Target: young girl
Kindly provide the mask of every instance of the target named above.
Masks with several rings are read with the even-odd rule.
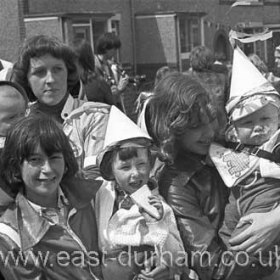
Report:
[[[2,154],[1,171],[3,178],[13,191],[18,193],[15,200],[4,213],[0,220],[0,250],[5,259],[0,265],[0,269],[5,279],[97,279],[101,275],[98,262],[96,224],[90,201],[92,195],[79,190],[78,186],[74,187],[62,186],[61,182],[63,178],[68,176],[72,177],[78,171],[78,166],[68,140],[59,124],[49,117],[40,115],[33,115],[19,121],[8,134]],[[96,262],[89,258],[89,253],[96,258]],[[79,259],[80,264],[76,265]]]
[[[104,279],[132,279],[137,276],[144,267],[143,263],[155,250],[158,255],[162,252],[166,252],[166,257],[163,257],[161,265],[171,266],[175,270],[175,259],[180,252],[184,255],[183,247],[172,210],[158,194],[157,185],[149,179],[152,164],[151,147],[151,138],[139,128],[116,108],[112,106],[105,140],[107,148],[99,155],[98,160],[101,174],[106,180],[98,192],[96,199],[96,208],[99,236],[99,247],[103,254],[105,260],[103,272]],[[121,125],[117,127],[118,133],[114,133],[110,120],[118,121]]]

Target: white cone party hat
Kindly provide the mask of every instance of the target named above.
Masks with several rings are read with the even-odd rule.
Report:
[[[110,151],[116,146],[123,147],[131,146],[140,147],[150,146],[152,142],[151,137],[122,112],[116,107],[112,105],[110,112],[105,136],[104,147],[103,151],[101,151],[97,157],[97,162],[100,168],[100,171],[103,177],[108,180],[110,177],[107,171],[106,172],[107,167],[102,163],[104,158],[105,154]]]
[[[231,115],[232,111],[240,101],[247,99],[256,95],[261,95],[266,96],[269,101],[270,97],[275,98],[279,97],[279,94],[271,84],[260,72],[251,62],[237,45],[234,50],[233,58],[232,73],[230,93],[230,97],[226,107],[227,112]],[[248,109],[241,108],[230,117],[234,117],[236,119],[240,118],[260,108],[261,105],[264,106],[264,99],[260,101],[252,100],[248,101],[252,106]],[[261,104],[256,104],[259,102]]]

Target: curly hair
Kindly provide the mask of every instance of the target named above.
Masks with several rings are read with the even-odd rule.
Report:
[[[36,35],[25,40],[23,46],[21,47],[19,56],[13,68],[11,80],[21,85],[25,90],[27,94],[30,101],[35,101],[37,99],[32,90],[29,84],[27,76],[30,66],[30,60],[33,58],[37,58],[49,54],[58,59],[62,59],[66,66],[68,72],[67,83],[69,92],[77,83],[79,78],[76,62],[77,57],[73,50],[70,47],[63,43],[57,38],[44,35]]]
[[[176,144],[176,139],[180,138],[184,133],[186,128],[195,128],[208,121],[216,119],[216,111],[210,100],[209,95],[199,82],[187,75],[177,72],[169,74],[156,85],[155,90],[155,94],[151,97],[148,108],[150,119],[150,133],[157,146],[161,148],[162,159],[166,161],[172,162],[177,153]]]
[[[211,70],[213,64],[215,60],[215,57],[213,52],[208,48],[204,46],[198,46],[194,48],[193,48],[190,54],[190,63],[193,70],[196,71],[201,72],[207,70]]]

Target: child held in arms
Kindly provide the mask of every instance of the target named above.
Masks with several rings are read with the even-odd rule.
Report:
[[[280,175],[279,124],[279,113],[280,97],[278,93],[247,58],[239,48],[236,48],[234,53],[231,96],[227,105],[227,111],[230,124],[226,133],[227,141],[225,147],[218,144],[211,145],[210,152],[211,157],[225,183],[231,190],[228,204],[225,210],[225,217],[223,225],[220,231],[220,235],[225,242],[230,248],[229,239],[243,231],[250,225],[239,220],[250,213],[262,213],[271,211],[279,204],[280,198]],[[246,267],[252,273],[251,277],[255,276],[262,277],[271,274],[275,269],[274,265],[261,265],[267,262],[268,252],[261,252],[263,259],[251,255]],[[243,270],[243,275],[231,275],[232,279],[242,279],[246,276],[248,280],[248,275]],[[275,240],[271,240],[271,246],[269,250],[274,250]],[[254,269],[250,269],[250,266],[254,266]]]
[[[111,110],[105,140],[105,149],[99,154],[98,159],[101,174],[105,180],[97,194],[95,202],[99,235],[99,248],[103,253],[105,263],[103,270],[104,279],[136,279],[145,269],[144,262],[153,255],[162,256],[159,265],[168,265],[175,275],[179,270],[176,264],[180,253],[185,254],[172,210],[158,193],[157,183],[149,179],[153,161],[151,153],[152,144],[151,138],[119,110],[113,106]],[[118,128],[113,124],[118,123]]]

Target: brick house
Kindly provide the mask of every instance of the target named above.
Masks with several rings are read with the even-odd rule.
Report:
[[[216,52],[224,53],[226,59],[230,60],[232,51],[227,38],[229,30],[233,28],[249,33],[261,32],[265,27],[273,30],[273,39],[263,42],[244,45],[245,53],[255,52],[263,58],[272,69],[273,65],[273,52],[274,46],[280,44],[280,0],[252,0],[253,6],[235,7],[228,12],[233,0],[1,0],[0,19],[2,28],[1,33],[0,56],[7,60],[13,60],[20,42],[27,36],[43,33],[57,36],[70,45],[75,37],[85,38],[90,41],[93,47],[96,39],[100,34],[106,31],[113,31],[119,34],[122,42],[122,46],[119,56],[121,62],[128,68],[135,72],[153,77],[155,70],[161,66],[167,64],[183,71],[189,67],[189,55],[191,48],[197,45],[206,45]]]
[[[27,36],[39,33],[53,34],[61,38],[70,45],[74,37],[82,37],[90,41],[93,47],[97,37],[105,31],[113,31],[119,34],[122,42],[122,46],[119,56],[123,64],[129,66],[136,72],[152,76],[157,68],[165,64],[169,65],[183,71],[189,67],[189,54],[192,47],[198,45],[206,45],[216,52],[222,52],[227,60],[230,60],[232,51],[227,38],[229,30],[233,28],[249,33],[261,32],[266,27],[272,29],[274,34],[273,39],[244,46],[245,53],[256,52],[272,67],[273,63],[273,49],[276,44],[280,44],[280,0],[252,0],[253,4],[249,6],[236,7],[229,11],[232,0],[39,0],[23,0],[25,4],[24,8],[26,32]]]

